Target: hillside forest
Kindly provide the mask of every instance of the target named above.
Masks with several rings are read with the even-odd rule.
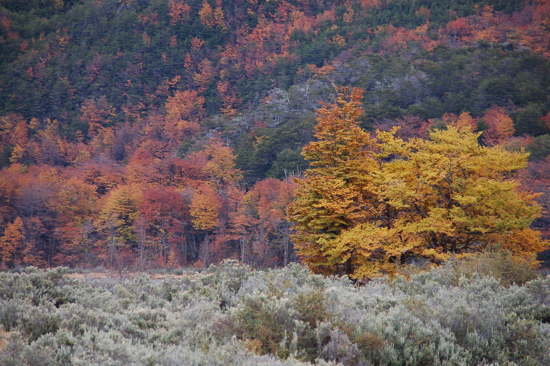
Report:
[[[143,268],[193,266],[201,268],[228,258],[257,267],[278,267],[302,259],[318,273],[352,274],[357,278],[396,271],[392,263],[421,258],[437,263],[493,243],[528,255],[545,250],[550,232],[550,0],[447,0],[0,0],[0,266]],[[350,117],[349,134],[326,136],[341,120],[329,114],[340,111]],[[460,150],[445,172],[431,170],[439,159],[435,151],[447,157]],[[324,161],[339,145],[349,149],[338,163]],[[360,262],[353,246],[357,240],[370,243]],[[356,202],[336,208],[324,206],[319,197],[332,197],[333,202]],[[312,207],[330,210],[326,216],[306,217]]]

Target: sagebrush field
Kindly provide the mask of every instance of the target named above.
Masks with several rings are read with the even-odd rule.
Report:
[[[162,275],[110,273],[99,278],[86,274],[76,274],[66,268],[43,270],[32,268],[0,274],[0,321],[2,325],[0,352],[0,365],[301,365],[305,364],[334,365],[550,365],[550,279],[528,269],[524,263],[516,263],[507,252],[493,251],[463,262],[452,261],[439,268],[393,279],[381,278],[360,287],[343,278],[326,278],[311,274],[302,265],[292,264],[283,269],[259,271],[228,261],[203,271],[168,273]]]

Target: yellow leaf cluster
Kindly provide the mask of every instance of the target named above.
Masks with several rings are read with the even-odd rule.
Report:
[[[218,218],[221,205],[217,198],[213,189],[205,184],[197,189],[191,201],[190,208],[190,213],[192,217],[192,222],[194,227],[199,230],[209,231],[215,228],[219,222]]]
[[[411,139],[407,142],[394,136],[396,131],[378,132],[373,139],[356,124],[360,112],[360,92],[356,90],[344,90],[334,105],[325,106],[318,112],[317,140],[304,148],[303,154],[312,166],[298,183],[297,199],[289,208],[289,217],[295,224],[295,245],[304,262],[316,273],[346,275],[355,278],[372,277],[385,273],[394,273],[398,266],[417,258],[424,258],[439,264],[454,255],[461,256],[478,251],[489,245],[497,244],[518,254],[529,255],[544,249],[546,243],[529,226],[540,213],[541,207],[535,202],[536,194],[520,191],[514,177],[516,171],[526,166],[528,154],[521,152],[509,152],[498,146],[486,147],[478,145],[479,134],[473,132],[468,123],[431,132],[429,139]]]

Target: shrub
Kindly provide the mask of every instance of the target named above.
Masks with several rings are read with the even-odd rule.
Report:
[[[388,365],[550,365],[550,277],[539,276],[528,282],[510,279],[508,269],[497,279],[472,269],[470,261],[452,262],[438,268],[404,277],[378,279],[358,288],[345,278],[326,278],[309,274],[305,268],[295,264],[279,270],[255,271],[232,262],[181,278],[154,280],[143,274],[130,279],[112,278],[93,280],[68,281],[61,276],[54,280],[50,271],[29,270],[18,273],[0,273],[5,282],[0,284],[0,320],[7,333],[0,352],[0,365],[228,365],[343,365],[347,366]],[[497,253],[480,255],[490,268],[500,268]],[[71,301],[56,306],[54,294],[66,294]],[[40,295],[36,297],[18,288],[18,284]]]
[[[518,285],[522,285],[532,280],[536,279],[539,275],[533,267],[534,258],[526,258],[515,256],[508,251],[497,247],[495,248],[489,248],[480,254],[472,255],[460,260],[452,262],[450,266],[453,270],[456,282],[463,276],[470,278],[476,273],[482,276],[487,276],[496,278],[502,285],[508,287],[514,284]]]
[[[42,336],[48,334],[55,334],[60,329],[61,319],[60,315],[54,310],[52,306],[45,306],[31,307],[27,305],[22,309],[20,321],[20,328],[25,336],[31,341],[35,341]]]

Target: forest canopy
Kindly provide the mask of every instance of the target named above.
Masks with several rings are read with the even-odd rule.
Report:
[[[175,267],[187,265],[202,267],[230,258],[258,267],[281,266],[297,260],[290,235],[293,224],[289,222],[287,205],[294,199],[295,179],[314,166],[300,152],[315,139],[316,111],[325,103],[336,103],[335,86],[364,89],[356,131],[372,149],[381,142],[374,131],[395,131],[393,145],[403,139],[402,153],[412,154],[415,138],[428,141],[433,130],[448,130],[459,121],[481,135],[480,146],[513,152],[529,151],[527,166],[515,176],[522,189],[540,194],[531,198],[543,207],[530,227],[549,238],[550,150],[550,5],[549,1],[451,0],[355,0],[315,1],[291,0],[226,1],[220,0],[0,0],[0,239],[0,267],[36,266]],[[361,177],[353,175],[354,184],[362,184]],[[344,224],[334,221],[336,231]],[[529,221],[538,214],[527,213]]]

